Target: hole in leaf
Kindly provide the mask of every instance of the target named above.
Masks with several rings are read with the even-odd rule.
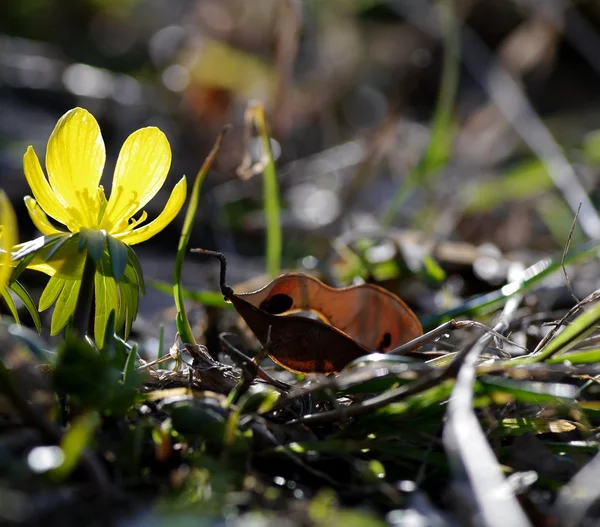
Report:
[[[260,309],[268,313],[273,314],[279,314],[283,313],[287,311],[291,308],[293,304],[293,299],[289,296],[281,293],[273,296],[263,301],[260,305]]]
[[[379,350],[383,350],[387,348],[391,345],[391,334],[387,331],[383,336],[382,340],[379,346]]]

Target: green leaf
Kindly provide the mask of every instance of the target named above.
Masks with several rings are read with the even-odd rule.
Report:
[[[65,433],[61,441],[60,446],[64,455],[64,460],[61,465],[50,471],[50,475],[59,480],[64,480],[74,470],[78,463],[81,455],[86,447],[90,444],[95,432],[102,422],[97,412],[89,412],[76,417]]]
[[[106,335],[103,346],[100,348],[101,352],[109,357],[116,357],[117,353],[116,348],[116,336],[115,334],[117,330],[115,326],[116,313],[113,311],[111,311],[107,320],[105,333]]]
[[[119,309],[117,315],[116,328],[118,332],[124,326],[123,338],[128,338],[133,322],[137,316],[140,292],[138,281],[138,277],[133,266],[129,265],[125,268],[124,279],[118,285],[120,301]]]
[[[18,313],[14,300],[10,294],[10,290],[8,286],[2,286],[0,289],[0,294],[4,300],[15,321],[20,325],[20,321]]]
[[[10,288],[17,296],[21,300],[31,317],[35,325],[37,332],[40,333],[41,331],[41,322],[38,310],[37,310],[33,301],[27,290],[23,287],[21,283],[17,281],[13,281],[10,286]]]
[[[66,325],[73,314],[76,307],[79,292],[81,284],[81,280],[66,280],[63,288],[57,299],[51,321],[51,335],[55,335],[61,331]]]
[[[105,333],[109,317],[111,312],[118,313],[119,307],[119,301],[117,289],[117,283],[115,279],[112,275],[112,271],[110,263],[106,257],[97,262],[97,268],[95,276],[95,303],[94,326],[94,336],[97,346],[101,349],[104,345]]]
[[[88,253],[94,261],[98,261],[103,258],[105,249],[107,242],[107,234],[105,230],[95,230],[82,228],[79,233],[79,252],[83,252],[83,249],[87,247]]]
[[[54,274],[50,279],[46,285],[41,295],[39,302],[39,311],[43,311],[49,308],[55,302],[62,291],[65,285],[66,280]]]
[[[112,274],[117,282],[119,282],[123,279],[126,266],[128,262],[128,254],[127,247],[124,243],[109,235],[107,236],[108,246],[108,251],[110,258]]]
[[[20,260],[19,264],[13,273],[13,280],[16,279],[25,268],[44,263],[48,264],[54,269],[56,274],[65,279],[80,279],[82,274],[85,257],[78,252],[78,242],[79,236],[72,234],[61,234],[51,237],[42,237],[37,244],[25,244],[20,250],[13,254],[13,260]]]
[[[130,378],[126,386],[122,380],[123,371],[126,361],[126,344],[119,339],[115,339],[117,354],[111,354],[98,351],[92,344],[86,341],[77,339],[68,334],[65,340],[59,348],[56,365],[53,371],[53,382],[59,395],[68,395],[73,405],[84,410],[93,410],[120,415],[127,413],[135,401],[139,384],[134,384],[135,376]]]
[[[76,235],[64,235],[59,239],[54,242],[51,246],[48,246],[48,250],[45,254],[44,259],[47,261],[51,261],[60,248],[62,248],[68,241],[73,240],[72,244],[74,244],[75,239],[74,236]]]
[[[435,260],[435,259],[428,255],[425,255],[423,259],[423,266],[424,274],[425,278],[430,280],[436,283],[442,283],[446,278],[446,274],[444,271]]]
[[[144,276],[137,256],[131,247],[127,246],[128,253],[128,257],[127,261],[134,271],[137,278],[136,282],[139,288],[139,294],[144,295],[145,293]]]
[[[136,369],[136,361],[138,353],[138,349],[137,345],[134,345],[127,356],[127,360],[125,364],[123,382],[126,387],[131,387],[135,389],[138,385],[140,380],[140,376]]]

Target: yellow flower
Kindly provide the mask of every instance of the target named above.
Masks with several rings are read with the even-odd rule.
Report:
[[[0,296],[11,313],[16,322],[20,323],[19,314],[15,302],[13,298],[13,294],[19,298],[29,313],[39,333],[41,330],[41,323],[39,315],[29,294],[23,286],[16,280],[17,276],[13,275],[15,264],[12,259],[12,253],[18,238],[17,222],[15,213],[11,203],[3,190],[0,190]]]
[[[164,209],[156,219],[141,227],[148,215],[143,211],[138,219],[133,218],[157,193],[165,182],[171,163],[171,149],[165,134],[156,127],[141,128],[129,136],[122,147],[116,164],[110,196],[108,200],[100,183],[106,157],[104,144],[98,123],[89,112],[81,108],[74,108],[60,118],[51,135],[47,146],[46,159],[47,179],[33,147],[29,146],[24,157],[24,171],[34,197],[26,196],[25,201],[29,214],[36,227],[46,236],[65,233],[52,224],[48,216],[67,227],[71,233],[78,233],[83,229],[102,231],[128,245],[137,244],[150,238],[166,227],[177,215],[184,203],[186,195],[186,181],[184,177],[176,184]]]
[[[102,347],[108,325],[116,332],[123,328],[126,338],[137,314],[139,297],[144,292],[143,276],[136,256],[130,246],[144,241],[158,233],[171,222],[183,206],[186,195],[185,176],[176,184],[163,210],[154,221],[142,226],[148,215],[141,210],[157,193],[165,182],[171,163],[171,150],[165,135],[156,127],[143,128],[130,135],[122,146],[116,165],[109,200],[100,184],[106,156],[104,144],[98,124],[93,116],[83,108],[75,108],[66,113],[57,123],[48,141],[45,161],[48,178],[44,173],[35,151],[29,146],[24,156],[24,172],[33,194],[24,198],[31,219],[44,236],[14,247],[12,257],[23,268],[35,269],[52,275],[39,300],[40,312],[55,304],[51,322],[51,335],[61,331],[72,316],[80,334],[85,333],[87,304],[95,298],[94,331],[97,346]],[[50,218],[65,226],[68,231],[57,229]],[[109,323],[114,312],[113,324]]]

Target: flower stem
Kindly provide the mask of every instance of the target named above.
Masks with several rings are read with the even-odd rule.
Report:
[[[96,263],[87,251],[78,297],[72,323],[72,327],[75,335],[82,339],[87,335],[89,327],[94,293],[94,282],[96,267]]]

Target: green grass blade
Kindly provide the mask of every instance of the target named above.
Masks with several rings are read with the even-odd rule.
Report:
[[[193,225],[194,220],[198,205],[201,185],[218,152],[223,138],[227,130],[227,127],[218,136],[213,147],[201,167],[195,178],[188,205],[180,238],[177,252],[174,273],[174,280],[172,290],[177,310],[177,326],[182,342],[191,344],[195,343],[192,330],[184,306],[184,299],[182,291],[182,268]]]
[[[474,297],[461,305],[437,315],[424,318],[421,322],[425,330],[433,328],[444,322],[459,316],[471,316],[487,312],[500,306],[509,298],[530,289],[548,276],[561,269],[562,255],[554,258],[541,260],[524,271],[522,280],[512,282],[495,291]],[[564,265],[570,265],[588,258],[595,257],[600,249],[600,241],[592,240],[570,251],[564,261]]]
[[[593,332],[600,321],[600,303],[596,303],[592,308],[582,313],[577,317],[562,331],[555,336],[542,350],[537,353],[511,362],[520,364],[538,362],[545,360],[560,353],[566,352],[578,342]]]
[[[561,353],[560,355],[549,358],[546,362],[549,364],[561,364],[566,361],[567,361],[574,365],[600,363],[600,349],[596,348],[583,351],[575,351],[568,353]]]
[[[432,121],[431,137],[425,152],[417,165],[410,171],[381,219],[382,226],[389,227],[397,216],[402,206],[414,188],[420,184],[423,180],[444,166],[447,162],[451,152],[455,132],[455,128],[452,122],[452,113],[458,86],[460,67],[460,30],[455,11],[453,1],[440,1],[438,11],[441,16],[445,31],[443,67],[440,89]]]
[[[225,301],[222,294],[220,292],[208,291],[194,291],[181,287],[180,288],[180,292],[184,299],[191,300],[206,306],[233,309],[233,305]],[[173,292],[173,286],[170,284],[164,281],[153,279],[147,280],[149,286],[157,291],[170,296]]]
[[[255,104],[248,109],[257,129],[261,142],[263,152],[267,157],[263,175],[264,204],[266,224],[266,270],[269,277],[274,278],[279,275],[281,266],[282,238],[282,233],[280,219],[280,205],[277,178],[275,164],[271,147],[271,140],[263,106],[259,104]]]

